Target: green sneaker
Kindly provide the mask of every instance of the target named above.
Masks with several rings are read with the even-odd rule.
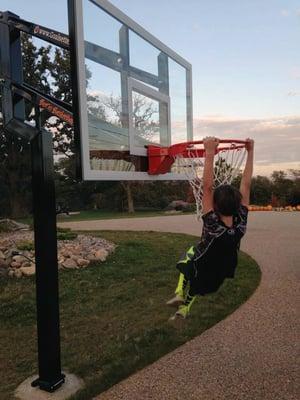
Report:
[[[189,311],[188,306],[182,305],[181,305],[174,315],[170,317],[169,321],[174,321],[178,319],[186,319],[188,317],[189,313]]]
[[[185,305],[181,305],[176,313],[176,315],[185,319],[189,314],[189,307]]]

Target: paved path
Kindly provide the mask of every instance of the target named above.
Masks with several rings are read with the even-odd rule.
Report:
[[[300,213],[259,212],[250,214],[248,232],[241,248],[256,259],[262,270],[262,282],[252,297],[234,313],[199,336],[97,397],[98,400],[220,400],[300,400],[299,375],[300,335],[299,313],[300,309],[299,284],[300,249]],[[110,229],[151,230],[199,234],[200,228],[192,216],[183,216],[97,221],[63,224],[77,229]]]

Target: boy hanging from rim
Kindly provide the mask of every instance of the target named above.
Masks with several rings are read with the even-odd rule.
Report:
[[[165,304],[179,308],[171,319],[186,318],[197,295],[203,295],[217,291],[226,278],[233,278],[238,260],[238,254],[241,238],[245,235],[250,197],[250,189],[253,170],[254,140],[246,139],[247,159],[239,190],[230,185],[222,185],[214,190],[214,157],[220,141],[214,137],[206,137],[204,141],[205,156],[203,178],[203,197],[202,202],[203,218],[203,229],[200,241],[197,245],[190,248],[176,266],[180,273],[178,285],[175,292],[175,297]]]

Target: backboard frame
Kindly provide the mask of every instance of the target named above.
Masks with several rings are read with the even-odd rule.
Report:
[[[131,152],[134,155],[147,156],[147,150],[144,146],[144,148],[136,146],[135,139],[135,128],[133,125],[133,94],[132,96],[133,91],[157,101],[159,101],[165,104],[167,109],[166,115],[166,119],[167,141],[166,146],[171,146],[171,138],[170,115],[170,97],[162,92],[156,91],[148,86],[132,78],[128,78],[128,95],[129,103],[128,101],[129,113],[129,140]]]
[[[70,44],[73,80],[72,78],[73,93],[77,98],[74,102],[74,121],[77,141],[80,146],[82,173],[82,180],[186,180],[185,176],[177,173],[168,173],[161,176],[152,176],[145,172],[133,171],[129,172],[119,171],[92,170],[90,164],[90,154],[88,128],[88,122],[85,67],[86,49],[84,39],[83,8],[83,0],[68,0],[69,6]],[[187,141],[193,140],[193,114],[192,85],[192,65],[171,49],[112,4],[106,0],[89,0],[136,34],[186,69],[186,125]],[[130,95],[137,79],[141,80],[141,71],[134,67],[128,66],[128,99],[130,102]],[[108,66],[118,71],[118,55],[122,58],[121,54],[116,53],[113,60],[108,60],[108,63],[114,63],[114,67]],[[168,131],[170,128],[170,103],[168,103]],[[140,155],[146,155],[146,149],[138,151]],[[137,82],[139,87],[144,87],[143,83]],[[149,75],[145,81],[153,78]],[[156,96],[162,94],[157,91]],[[167,98],[163,97],[165,102]],[[152,90],[149,88],[148,93]]]

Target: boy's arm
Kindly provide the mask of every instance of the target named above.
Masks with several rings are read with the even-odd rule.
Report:
[[[242,195],[242,199],[241,203],[246,206],[248,206],[250,201],[250,194],[251,182],[253,171],[254,148],[254,141],[251,139],[247,139],[246,142],[247,158],[245,168],[243,173],[241,182],[240,187],[240,191]]]
[[[213,194],[214,172],[214,158],[219,142],[217,138],[212,137],[208,137],[203,140],[205,151],[205,155],[203,177],[203,189],[202,208],[203,214],[205,214],[213,209]]]

